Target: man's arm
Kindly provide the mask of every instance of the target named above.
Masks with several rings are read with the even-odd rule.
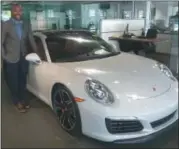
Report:
[[[37,53],[37,47],[34,39],[32,30],[31,25],[29,22],[28,29],[28,36],[30,44],[33,49],[34,52]]]
[[[4,49],[4,44],[6,39],[7,33],[7,27],[6,29],[7,25],[5,22],[2,22],[1,24],[2,30],[1,28],[2,33],[1,38],[1,53],[2,59],[4,59],[5,61],[6,57],[5,55],[6,55],[5,47]]]

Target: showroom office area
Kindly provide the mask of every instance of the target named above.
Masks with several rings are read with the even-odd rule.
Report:
[[[67,40],[66,34],[74,37],[78,40],[77,33],[79,36],[84,48],[102,45],[104,49],[92,54],[102,55],[99,54],[108,54],[109,51],[104,51],[105,48],[117,50],[113,56],[96,59],[84,57],[82,59],[68,60],[58,56],[58,47],[63,47],[59,43],[54,50],[54,60],[48,52],[51,59],[48,67],[42,68],[43,63],[34,65],[41,69],[36,71],[41,75],[31,77],[31,83],[35,80],[36,89],[40,91],[41,88],[48,92],[46,99],[41,96],[42,101],[28,88],[27,98],[31,101],[32,108],[25,114],[18,113],[13,107],[10,94],[6,84],[2,76],[2,147],[7,148],[11,147],[38,148],[48,147],[51,148],[64,148],[75,147],[88,148],[97,147],[101,148],[106,147],[130,147],[131,143],[140,142],[146,138],[145,134],[151,134],[158,132],[171,124],[172,128],[145,143],[137,144],[144,148],[149,146],[165,148],[174,148],[178,147],[178,126],[172,125],[178,112],[174,107],[168,110],[167,104],[175,105],[166,99],[167,97],[175,99],[178,94],[177,92],[167,94],[166,90],[170,90],[166,87],[172,81],[176,82],[175,77],[178,78],[178,1],[161,2],[151,1],[127,1],[105,2],[57,2],[43,1],[39,2],[31,1],[18,2],[22,5],[24,13],[24,19],[30,22],[35,36],[42,40],[45,35],[51,42],[51,37],[56,38],[55,34],[59,34]],[[58,119],[52,110],[51,101],[49,94],[53,87],[48,90],[45,87],[55,80],[61,80],[61,82],[66,82],[66,87],[74,94],[79,96],[74,98],[81,116],[83,137],[79,137],[69,134],[61,127]],[[140,117],[139,121],[130,120],[130,122],[120,121],[116,124],[113,118],[117,112],[121,116],[121,111],[124,112],[124,116],[128,116],[133,113]],[[6,22],[12,16],[10,11],[12,2],[1,2],[2,13],[1,22]],[[156,72],[150,67],[153,66],[156,60],[161,64],[156,63],[156,67],[164,67],[167,72],[168,78],[158,71]],[[96,85],[103,89],[91,95],[89,92],[93,92],[92,85]],[[68,50],[78,49],[74,44],[66,42]],[[108,98],[98,101],[99,98],[107,95],[101,93],[108,93]],[[84,83],[85,80],[82,75],[96,80],[88,80]],[[49,49],[55,47],[52,43],[46,46]],[[164,101],[160,103],[159,94],[161,94]],[[38,84],[50,79],[50,83]],[[144,105],[147,106],[149,118],[145,110]],[[33,55],[30,55],[28,60],[32,62]],[[155,118],[152,113],[154,109],[157,113]],[[130,100],[125,97],[130,93]],[[116,126],[112,129],[108,124]],[[165,108],[156,107],[160,104]],[[86,41],[93,42],[93,46]],[[128,102],[124,101],[120,98],[125,98]],[[152,33],[147,32],[152,28]],[[133,96],[134,91],[138,96]],[[67,56],[65,52],[60,54]],[[173,72],[168,71],[167,66]],[[34,71],[28,75],[34,75]],[[47,68],[50,73],[46,74]],[[130,130],[125,128],[130,126]],[[56,59],[62,60],[57,62]],[[140,99],[135,102],[136,98]],[[47,63],[49,59],[47,55]],[[51,75],[48,79],[47,75]],[[90,107],[91,111],[86,107]],[[104,108],[104,112],[100,111]],[[122,126],[118,125],[122,122]],[[115,135],[116,139],[112,139]],[[118,52],[118,59],[116,56]],[[114,92],[121,92],[119,94]],[[153,32],[155,30],[157,34]],[[52,65],[54,63],[60,63]],[[121,83],[123,87],[119,85]]]

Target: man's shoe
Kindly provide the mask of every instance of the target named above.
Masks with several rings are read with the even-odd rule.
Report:
[[[26,110],[27,109],[30,109],[30,105],[25,105]]]
[[[18,103],[16,106],[17,110],[21,113],[25,113],[26,111],[26,110],[23,105],[24,104]]]
[[[30,106],[27,102],[23,101],[24,108],[26,109],[30,109]]]

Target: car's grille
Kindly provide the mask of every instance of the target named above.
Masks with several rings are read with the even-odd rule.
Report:
[[[142,130],[143,129],[143,125],[139,122],[141,121],[135,120],[113,120],[106,118],[105,120],[107,129],[109,132],[109,133],[113,134],[122,133],[137,132]]]
[[[176,112],[177,111],[174,112],[171,114],[163,118],[158,120],[151,123],[152,128],[155,128],[163,124],[164,124],[173,118]]]

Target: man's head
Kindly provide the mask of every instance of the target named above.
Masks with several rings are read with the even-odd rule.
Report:
[[[13,4],[11,10],[12,17],[17,20],[21,20],[22,14],[22,9],[21,5],[17,4]]]

